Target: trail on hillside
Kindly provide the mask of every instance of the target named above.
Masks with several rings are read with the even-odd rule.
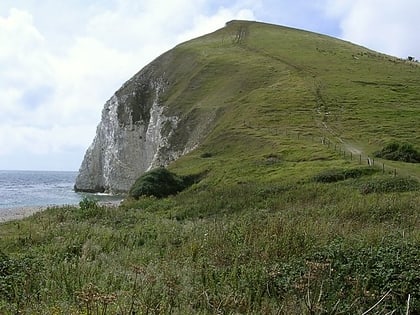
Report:
[[[308,70],[293,63],[289,60],[286,60],[286,58],[282,58],[278,56],[275,56],[260,48],[250,46],[246,44],[246,40],[249,35],[249,24],[240,25],[237,30],[233,40],[233,43],[238,45],[242,48],[249,51],[268,58],[280,63],[285,64],[291,68],[300,72],[305,71],[309,73]],[[312,75],[314,73],[310,73]]]
[[[399,173],[406,175],[414,176],[420,179],[419,176],[411,171],[409,166],[399,163],[398,168],[394,166],[394,161],[390,161],[377,158],[373,159],[372,155],[368,152],[365,152],[361,147],[354,144],[351,140],[343,139],[342,134],[330,126],[323,118],[330,114],[327,110],[329,107],[326,100],[323,95],[322,90],[323,84],[317,73],[312,69],[304,64],[297,63],[283,55],[273,54],[261,47],[256,47],[248,40],[250,35],[250,28],[248,24],[241,24],[232,35],[232,43],[245,50],[267,58],[273,62],[283,64],[301,76],[309,80],[308,88],[314,93],[317,105],[313,119],[321,134],[339,144],[339,147],[346,152],[355,156],[359,156],[361,161],[363,159],[370,162],[375,160],[385,168],[385,164],[389,167],[396,171],[398,169]],[[353,126],[356,128],[359,126]],[[392,166],[388,166],[390,163]]]
[[[360,161],[367,160],[369,165],[375,164],[375,160],[377,165],[382,165],[383,169],[387,168],[389,172],[390,170],[396,175],[397,173],[405,176],[417,178],[420,181],[420,177],[418,173],[412,171],[409,166],[401,163],[397,166],[391,164],[399,161],[391,161],[373,157],[369,153],[365,152],[359,147],[356,146],[348,141],[344,140],[338,132],[334,130],[324,121],[318,121],[318,125],[319,125],[322,131],[326,132],[333,138],[340,143],[342,148],[347,152],[351,153],[353,155],[360,156]]]
[[[270,59],[276,62],[279,62],[286,65],[299,73],[307,73],[308,75],[316,80],[316,74],[308,69],[300,65],[294,63],[279,56],[275,56],[262,49],[246,45],[245,41],[249,34],[249,25],[243,26],[242,24],[237,31],[234,39],[234,43],[240,45],[242,48],[254,53],[261,55]],[[353,153],[351,154],[360,155],[365,153],[359,148],[341,138],[338,132],[335,131],[330,127],[323,121],[321,121],[322,127],[326,131],[342,144],[346,151]],[[316,84],[316,97],[319,103],[325,106],[325,100],[323,99],[319,84]],[[321,114],[320,110],[317,111]]]
[[[237,30],[233,40],[234,45],[235,44],[242,44],[248,35],[249,31],[249,27],[246,23],[245,25],[240,25]]]
[[[321,123],[324,127],[325,130],[332,135],[336,139],[344,146],[345,150],[353,154],[358,155],[365,154],[361,149],[346,141],[341,138],[340,135],[331,128],[324,122],[321,122]]]

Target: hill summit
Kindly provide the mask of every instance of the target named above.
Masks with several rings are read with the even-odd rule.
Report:
[[[288,160],[305,161],[329,159],[316,149],[307,148],[297,149],[302,154],[286,152],[284,135],[288,132],[319,138],[328,136],[334,138],[356,155],[364,151],[378,150],[389,140],[411,141],[415,146],[420,144],[418,132],[418,87],[420,83],[420,67],[415,63],[378,53],[363,47],[327,36],[285,27],[250,21],[231,21],[215,32],[181,44],[160,56],[127,81],[105,104],[95,138],[85,154],[75,185],[77,191],[104,192],[127,192],[136,179],[146,171],[159,166],[166,166],[184,156],[186,164],[179,164],[180,170],[193,166],[195,172],[210,168],[209,162],[200,162],[200,155],[228,154],[243,161],[249,156],[290,155]],[[236,173],[236,177],[246,177],[249,175]]]

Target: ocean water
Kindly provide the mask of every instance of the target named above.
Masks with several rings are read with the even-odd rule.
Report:
[[[41,206],[68,205],[77,204],[86,195],[74,192],[73,188],[77,172],[45,171],[0,171],[0,212],[5,209]]]

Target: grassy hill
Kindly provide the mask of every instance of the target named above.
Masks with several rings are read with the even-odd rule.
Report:
[[[418,133],[418,121],[420,114],[418,105],[419,65],[375,52],[359,46],[322,35],[268,24],[234,21],[224,28],[214,33],[180,45],[172,52],[172,62],[167,72],[172,74],[170,81],[174,83],[165,100],[171,111],[197,117],[197,125],[204,125],[208,117],[218,116],[217,124],[213,133],[203,142],[196,154],[212,151],[239,157],[241,144],[247,157],[285,151],[290,134],[310,136],[319,140],[324,137],[336,142],[349,152],[370,155],[392,141],[408,142],[420,148],[420,137]],[[319,152],[320,148],[309,148],[308,152],[289,150],[299,161],[313,159],[313,149]],[[393,167],[408,168],[419,177],[419,167],[389,163]],[[192,163],[187,156],[188,163],[178,162],[177,168]],[[226,145],[235,145],[234,149],[226,150]],[[195,163],[204,163],[195,159]]]
[[[375,160],[376,167],[367,165],[367,158],[391,141],[407,142],[420,149],[419,125],[420,69],[418,63],[401,60],[323,35],[263,23],[234,21],[216,32],[182,44],[162,56],[172,61],[164,67],[172,86],[162,100],[170,113],[193,118],[191,128],[209,128],[208,135],[195,150],[171,164],[168,168],[180,176],[203,174],[202,180],[176,195],[165,198],[144,197],[137,200],[128,198],[119,208],[104,207],[85,200],[80,207],[51,208],[28,219],[5,223],[0,226],[0,313],[59,314],[360,314],[375,306],[369,313],[420,314],[420,222],[419,165],[395,161]]]

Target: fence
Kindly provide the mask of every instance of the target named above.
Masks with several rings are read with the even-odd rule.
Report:
[[[397,176],[397,168],[388,166],[380,159],[375,160],[375,158],[368,155],[364,155],[361,151],[356,153],[352,151],[360,151],[355,149],[351,150],[344,142],[339,143],[331,141],[332,140],[324,135],[321,139],[321,143],[329,148],[333,149],[341,155],[344,159],[348,159],[356,161],[361,165],[365,164],[372,167],[376,167],[381,168],[383,173],[387,172],[391,173],[395,176]]]
[[[336,141],[325,135],[306,133],[288,129],[270,128],[257,128],[260,130],[266,130],[269,134],[276,135],[282,135],[294,139],[316,143],[323,145],[339,154],[343,159],[347,159],[361,165],[366,165],[372,167],[376,167],[381,169],[383,173],[387,173],[396,176],[402,172],[397,168],[392,166],[386,165],[382,159],[376,159],[372,156],[363,153],[347,144],[343,141],[337,140]],[[256,129],[247,124],[245,124],[247,128]]]

